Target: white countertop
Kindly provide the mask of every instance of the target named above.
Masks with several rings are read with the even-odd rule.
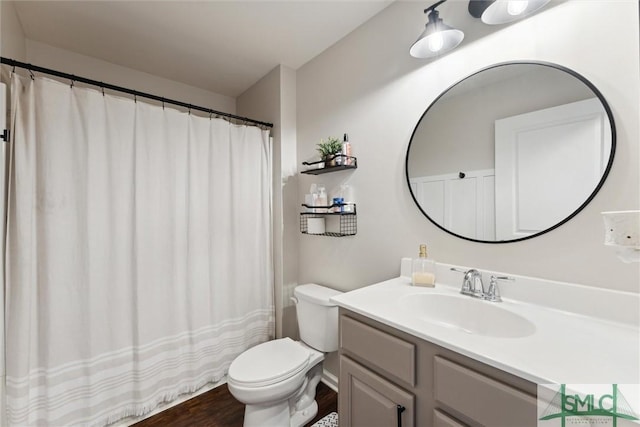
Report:
[[[500,308],[519,314],[535,325],[535,332],[525,337],[504,338],[473,334],[433,323],[405,310],[400,302],[403,297],[424,293],[452,295],[459,296],[459,286],[438,284],[435,288],[413,287],[407,277],[399,277],[336,296],[330,299],[339,306],[363,315],[377,321],[538,384],[640,384],[640,328],[636,324],[619,322],[514,300],[503,297],[503,302],[496,303],[480,301],[484,304],[498,304]]]

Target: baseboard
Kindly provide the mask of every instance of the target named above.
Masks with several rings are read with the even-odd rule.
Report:
[[[339,389],[338,384],[338,379],[336,376],[329,372],[325,369],[323,369],[323,375],[321,379],[321,383],[322,382],[337,393],[338,393]]]

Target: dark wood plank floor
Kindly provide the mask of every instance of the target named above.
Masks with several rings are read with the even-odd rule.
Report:
[[[136,427],[163,427],[167,426],[174,427],[242,427],[244,415],[244,405],[237,401],[229,392],[226,383],[200,395],[135,424]],[[319,408],[317,416],[307,425],[309,426],[326,415],[337,410],[337,394],[323,383],[318,384],[316,398]]]

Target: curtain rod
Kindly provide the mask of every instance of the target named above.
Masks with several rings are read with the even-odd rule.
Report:
[[[272,128],[273,124],[252,119],[240,116],[190,104],[175,100],[165,98],[155,95],[134,90],[90,79],[58,71],[18,61],[8,58],[0,57],[0,63],[41,73],[47,74],[66,79],[91,85],[140,97],[175,105],[194,110],[205,112],[211,115],[221,116],[255,124],[263,127]]]

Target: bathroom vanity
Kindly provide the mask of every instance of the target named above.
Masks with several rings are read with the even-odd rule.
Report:
[[[340,375],[339,414],[341,426],[433,426],[437,427],[472,426],[536,426],[538,422],[538,384],[637,384],[640,378],[639,332],[637,319],[638,295],[537,280],[538,293],[530,289],[537,279],[518,277],[513,284],[502,285],[504,302],[494,303],[460,295],[455,275],[447,274],[445,266],[438,265],[440,275],[447,283],[431,288],[414,288],[407,277],[401,277],[346,293],[332,299],[340,308]],[[542,305],[550,288],[555,288],[553,307]],[[524,302],[513,297],[534,301]]]
[[[342,308],[340,318],[340,388],[339,401],[341,426],[397,426],[399,416],[402,426],[416,426],[457,427],[469,425],[536,427],[536,384],[530,382],[436,345]]]

